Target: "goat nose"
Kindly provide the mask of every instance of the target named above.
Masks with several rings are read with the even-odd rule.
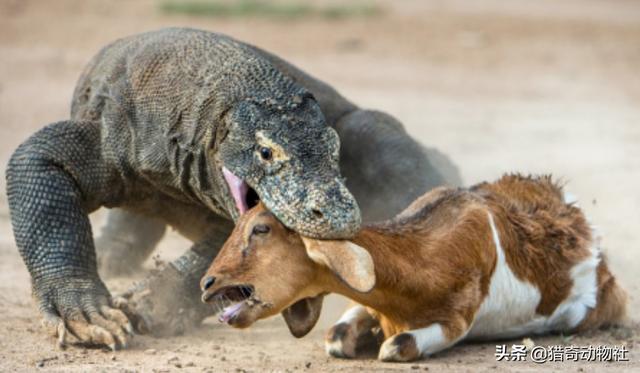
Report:
[[[215,282],[216,278],[212,276],[208,276],[203,280],[202,287],[202,291],[208,290]]]

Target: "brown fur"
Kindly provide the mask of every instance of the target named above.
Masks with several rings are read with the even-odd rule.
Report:
[[[598,266],[598,288],[597,301],[598,307],[591,311],[578,327],[578,331],[582,331],[611,325],[624,318],[626,310],[624,306],[627,302],[627,293],[617,284],[616,280],[607,267],[605,257]]]
[[[542,295],[536,313],[549,316],[567,296],[573,286],[570,274],[571,268],[589,257],[593,239],[588,222],[579,208],[564,202],[561,188],[548,177],[537,178],[508,175],[495,182],[479,184],[467,190],[439,188],[421,197],[393,220],[366,227],[351,241],[369,253],[375,267],[375,287],[369,292],[357,291],[351,280],[339,274],[344,269],[329,262],[340,262],[341,241],[314,241],[316,245],[334,245],[334,249],[325,251],[331,258],[318,262],[305,255],[305,246],[296,233],[287,230],[260,205],[246,214],[205,276],[224,277],[226,282],[262,284],[265,290],[256,294],[275,304],[274,311],[283,309],[299,299],[326,292],[340,293],[367,307],[372,317],[378,320],[386,338],[439,323],[447,340],[455,341],[465,334],[472,324],[479,308],[487,295],[496,264],[496,248],[488,218],[489,213],[493,216],[507,263],[516,277],[535,286]],[[624,315],[626,296],[602,259],[598,269],[598,291],[596,307],[589,312],[577,329],[591,328],[619,321]],[[247,232],[258,222],[273,227],[268,237],[250,238]],[[239,256],[237,251],[250,244],[251,240],[259,240],[249,257]],[[396,353],[404,352],[397,358],[404,361],[410,348],[405,346]],[[346,260],[341,266],[358,266]],[[269,315],[254,313],[256,319]],[[274,277],[273,272],[287,274]]]

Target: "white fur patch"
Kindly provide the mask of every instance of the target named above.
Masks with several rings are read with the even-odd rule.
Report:
[[[596,246],[592,246],[591,251],[591,256],[573,267],[570,272],[570,276],[573,281],[573,285],[570,293],[566,300],[559,304],[556,309],[547,322],[552,330],[565,330],[575,328],[585,317],[589,309],[595,308],[597,299],[597,268],[600,261],[599,250]]]
[[[428,327],[411,331],[409,333],[413,335],[416,341],[417,348],[422,354],[424,356],[430,355],[438,352],[452,345],[463,337],[450,341],[445,337],[441,324],[435,323]]]
[[[427,327],[408,331],[401,334],[411,334],[415,341],[417,349],[422,357],[431,355],[441,351],[451,346],[464,337],[464,335],[454,340],[448,340],[444,334],[442,327],[439,323],[435,323]],[[399,347],[394,342],[394,336],[386,340],[382,345],[379,352],[379,359],[393,361],[403,361],[405,360],[398,351]]]
[[[518,279],[506,263],[505,256],[492,215],[488,215],[496,250],[497,258],[495,270],[491,280],[489,292],[476,315],[468,337],[477,339],[512,338],[534,333],[539,334],[551,331],[558,331],[569,330],[577,326],[585,317],[589,309],[595,307],[597,290],[597,268],[599,261],[599,251],[595,243],[591,250],[591,256],[571,269],[570,275],[573,283],[569,296],[556,309],[550,317],[539,315],[535,312],[541,298],[538,288],[527,282]]]
[[[494,272],[491,280],[488,294],[477,313],[469,334],[469,338],[508,338],[522,335],[531,331],[529,325],[532,321],[543,323],[545,317],[538,316],[535,311],[541,299],[540,291],[530,283],[518,279],[508,265],[492,215],[488,212],[488,217],[496,250],[496,263]]]
[[[340,318],[335,324],[343,323],[352,324],[357,322],[362,319],[370,316],[365,307],[360,305],[357,305],[350,308],[344,312]]]

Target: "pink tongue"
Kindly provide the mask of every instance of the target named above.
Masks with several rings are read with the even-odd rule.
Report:
[[[220,316],[219,321],[225,323],[227,322],[239,311],[243,304],[243,302],[240,302],[225,308],[223,311],[222,315]]]
[[[241,215],[249,209],[246,203],[246,197],[248,190],[248,186],[245,182],[230,171],[225,167],[222,168],[224,177],[230,189],[232,195],[235,201],[237,209],[240,214]]]

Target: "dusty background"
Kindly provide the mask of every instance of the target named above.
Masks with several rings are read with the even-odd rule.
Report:
[[[0,1],[0,167],[2,172],[13,149],[35,130],[51,122],[67,118],[72,90],[82,67],[99,48],[118,37],[171,25],[184,25],[222,32],[271,50],[331,84],[360,105],[387,111],[399,118],[418,139],[447,153],[458,163],[467,184],[494,178],[507,171],[552,173],[567,180],[592,220],[603,230],[612,268],[631,294],[630,315],[634,321],[631,328],[597,333],[589,336],[533,338],[539,344],[625,344],[631,348],[630,363],[556,363],[539,366],[532,363],[495,362],[495,343],[459,346],[437,357],[415,364],[381,364],[373,360],[344,361],[326,358],[321,341],[325,328],[340,314],[340,307],[326,307],[321,326],[301,341],[289,336],[281,319],[262,322],[249,331],[237,331],[208,320],[196,334],[164,340],[137,336],[131,349],[117,353],[73,348],[61,352],[41,333],[38,314],[30,298],[29,278],[15,248],[7,208],[3,176],[0,180],[0,275],[0,371],[101,371],[242,371],[353,371],[420,370],[441,371],[566,370],[571,371],[640,370],[639,332],[640,266],[640,1],[571,0],[509,1],[398,1],[373,4],[381,11],[362,16],[330,17],[316,15],[288,18],[235,15],[231,17],[193,17],[160,12],[155,1]],[[162,259],[172,259],[187,247],[187,242],[174,234],[165,239],[159,252]],[[123,289],[132,279],[115,279],[107,282],[113,290]],[[94,220],[97,228],[104,214],[98,213]]]

